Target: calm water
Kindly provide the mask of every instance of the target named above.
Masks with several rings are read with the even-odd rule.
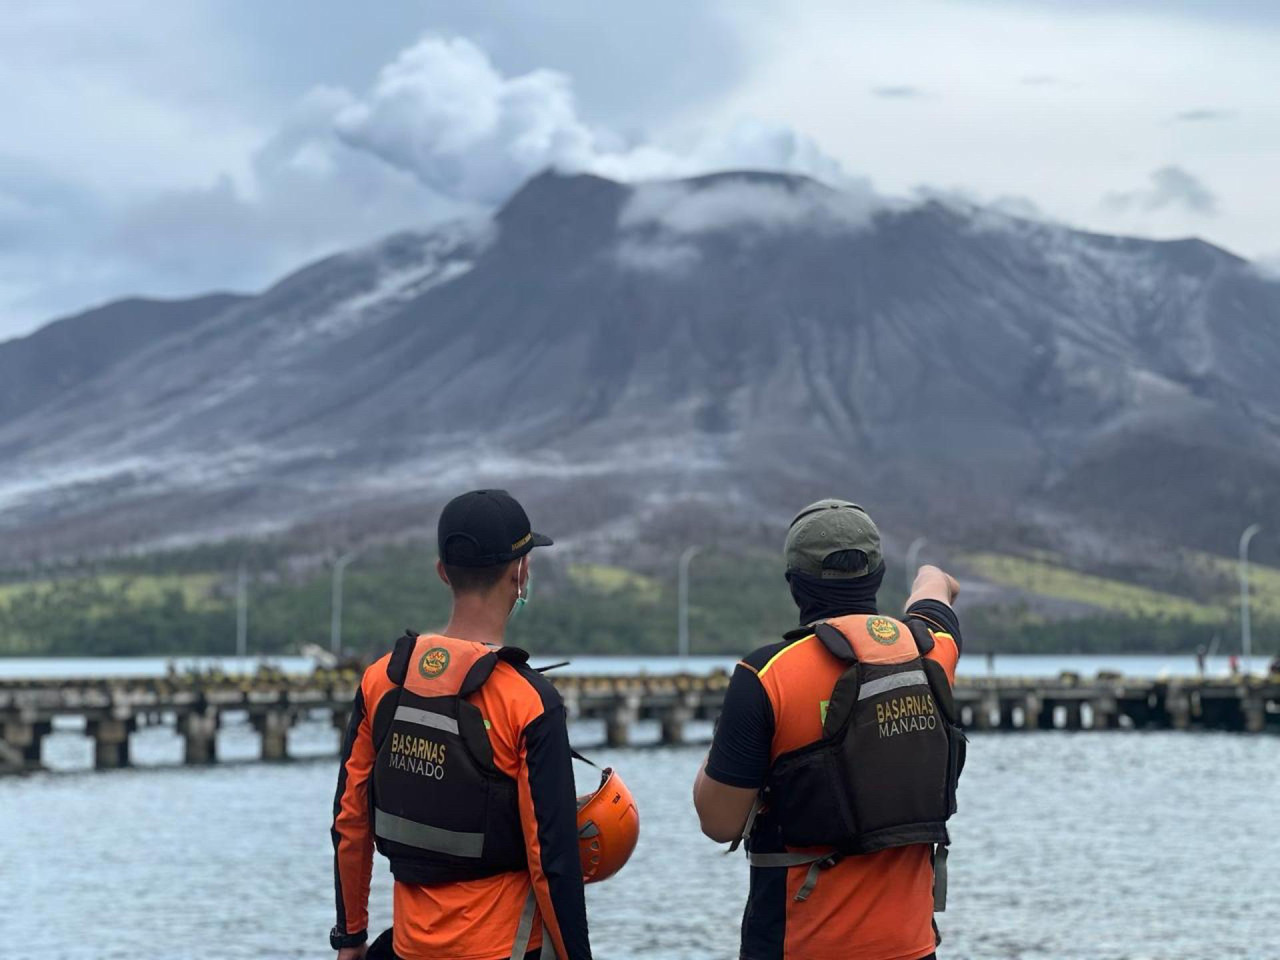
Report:
[[[1280,834],[1273,828],[1280,801],[1280,737],[1183,733],[974,734],[953,833],[950,910],[942,918],[944,958],[1058,960],[1280,956]],[[0,943],[23,946],[22,955],[70,960],[324,957],[333,908],[329,824],[335,773],[336,733],[319,722],[293,730],[291,750],[315,758],[270,765],[235,762],[257,757],[258,741],[247,725],[232,723],[218,735],[224,765],[208,769],[179,768],[181,741],[167,729],[144,729],[133,737],[135,769],[110,773],[70,772],[90,764],[90,743],[70,723],[45,741],[45,762],[63,772],[0,779]],[[726,857],[700,835],[688,796],[704,747],[588,751],[623,770],[642,807],[643,832],[635,857],[621,875],[587,891],[596,955],[604,960],[711,960],[734,957],[747,871],[741,856]],[[1113,669],[1114,658],[1003,658],[996,665],[1014,674]],[[100,673],[94,661],[29,661],[12,675]],[[664,671],[677,661],[576,659],[575,669]],[[389,876],[379,860],[372,898],[373,926],[389,924]],[[1149,676],[1177,666],[1174,658],[1133,658],[1118,667]],[[572,732],[579,743],[599,742],[599,728],[586,723]],[[580,787],[590,788],[595,775],[583,767]],[[636,739],[657,733],[641,724]]]
[[[305,657],[181,657],[55,658],[0,658],[0,678],[67,677],[161,676],[172,666],[178,670],[219,668],[227,672],[253,671],[263,662],[289,672],[304,673],[313,669],[314,661]],[[1055,675],[1066,669],[1089,677],[1101,670],[1115,670],[1131,676],[1190,675],[1197,670],[1192,654],[1130,655],[1002,655],[994,658],[993,673],[1005,676]],[[580,674],[709,672],[715,669],[731,670],[737,658],[729,656],[657,657],[567,656],[535,655],[534,665],[570,660],[563,672]],[[985,675],[990,671],[987,661],[979,655],[961,659],[960,674]],[[1221,675],[1227,673],[1228,665],[1225,657],[1210,658],[1207,672]],[[1253,670],[1264,669],[1266,657],[1254,657]]]
[[[1280,785],[1280,737],[1213,734],[1139,733],[1031,733],[973,736],[954,833],[950,909],[943,918],[944,958],[1054,959],[1280,957],[1280,837],[1274,828]],[[272,765],[234,763],[209,769],[162,767],[106,773],[53,773],[0,780],[0,942],[25,946],[22,955],[69,960],[323,957],[332,916],[331,850],[328,831],[336,764],[329,758]],[[609,960],[711,960],[734,957],[747,868],[740,856],[725,857],[699,834],[688,792],[703,750],[699,747],[593,751],[625,772],[642,808],[642,840],[625,872],[587,892],[597,956]],[[176,762],[181,753],[178,738],[155,728],[135,736],[135,756],[142,763]],[[87,761],[87,741],[65,731],[47,741],[47,760],[63,767]],[[252,758],[258,745],[247,728],[232,726],[220,736],[223,756]],[[389,875],[379,861],[371,900],[375,926],[389,923]],[[317,725],[295,730],[295,749],[332,750],[334,734]],[[593,774],[583,769],[581,787],[589,787]]]

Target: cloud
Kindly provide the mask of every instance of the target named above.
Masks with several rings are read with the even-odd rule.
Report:
[[[370,153],[395,168],[409,173],[429,189],[461,201],[493,204],[501,201],[532,175],[548,166],[570,172],[586,171],[624,180],[681,176],[729,167],[755,167],[804,173],[835,181],[844,177],[839,163],[822,152],[813,141],[782,125],[748,119],[738,120],[726,130],[709,132],[679,149],[656,143],[627,144],[615,132],[589,124],[579,115],[569,77],[543,68],[517,76],[502,76],[484,51],[467,39],[427,36],[384,67],[369,94],[343,107],[334,117],[334,130],[347,146]]]
[[[865,228],[884,203],[864,184],[857,190],[836,190],[808,181],[771,178],[725,176],[708,183],[667,183],[643,184],[635,188],[620,214],[618,223],[625,231],[652,226],[672,235],[683,236],[747,227],[778,231],[800,229],[847,231]]]
[[[700,253],[693,244],[676,241],[662,237],[630,237],[621,241],[614,251],[614,259],[620,267],[642,273],[654,273],[672,276],[684,275],[690,272],[700,260]]]
[[[1148,188],[1107,194],[1103,200],[1103,205],[1115,212],[1141,211],[1150,212],[1179,207],[1189,212],[1204,215],[1213,215],[1217,213],[1217,197],[1204,183],[1192,174],[1177,166],[1171,165],[1157,169],[1150,174],[1150,184]]]
[[[341,86],[317,86],[295,103],[234,170],[194,176],[192,185],[115,194],[81,187],[33,165],[20,166],[0,156],[0,315],[0,331],[27,328],[32,322],[128,293],[178,297],[212,289],[255,290],[305,262],[402,229],[423,228],[445,219],[485,214],[543,168],[593,172],[619,180],[668,179],[736,167],[805,173],[831,183],[848,182],[841,166],[809,138],[784,125],[745,117],[672,144],[624,136],[581,117],[569,77],[545,68],[504,76],[480,47],[468,39],[427,36],[386,63],[362,95]],[[680,252],[624,252],[627,262],[673,269],[689,259]]]
[[[1256,275],[1269,282],[1280,283],[1280,252],[1261,256],[1252,262],[1252,267]]]
[[[1218,109],[1201,108],[1181,111],[1174,115],[1173,120],[1181,122],[1197,122],[1220,121],[1234,118],[1234,111]]]
[[[870,88],[872,95],[883,99],[915,99],[923,97],[925,93],[922,89],[911,85],[883,85]]]
[[[797,230],[837,233],[855,232],[869,227],[876,212],[888,207],[890,202],[874,194],[866,181],[850,183],[845,190],[837,190],[810,180],[766,174],[725,174],[705,181],[646,183],[635,186],[619,214],[619,226],[625,234],[612,254],[617,263],[628,270],[682,276],[698,263],[701,254],[688,238],[713,232],[752,230],[774,233]]]

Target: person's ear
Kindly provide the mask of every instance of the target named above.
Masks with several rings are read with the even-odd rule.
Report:
[[[437,573],[441,581],[447,586],[451,586],[451,585],[446,572],[445,566],[442,561],[438,559],[437,561],[436,568]]]

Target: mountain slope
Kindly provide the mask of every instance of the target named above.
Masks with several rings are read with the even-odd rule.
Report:
[[[248,298],[235,294],[219,293],[186,300],[165,301],[136,298],[122,300],[50,323],[27,337],[0,343],[0,422],[11,420],[99,375],[119,361],[165,337],[182,332]]]
[[[631,187],[590,176],[543,175],[528,183],[491,221],[405,235],[310,266],[265,292],[135,351],[48,402],[0,422],[0,524],[7,550],[59,552],[305,527],[337,518],[355,530],[391,533],[426,523],[432,505],[468,484],[509,483],[572,540],[618,551],[690,536],[689,517],[726,533],[776,525],[805,500],[837,491],[873,505],[893,530],[929,530],[941,540],[1054,539],[1075,550],[1116,550],[1116,530],[1152,541],[1228,550],[1230,531],[1275,505],[1280,478],[1280,289],[1239,259],[1199,241],[1155,242],[1098,236],[940,204],[893,206],[841,194],[800,177],[739,173]]]

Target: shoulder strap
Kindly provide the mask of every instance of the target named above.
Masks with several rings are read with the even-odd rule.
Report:
[[[919,653],[923,656],[931,652],[936,644],[927,624],[918,618],[910,617],[905,621],[916,643]]]
[[[864,663],[891,664],[904,663],[921,655],[911,627],[889,616],[877,614],[870,615],[858,614],[831,619],[815,626],[815,632],[830,651],[843,661],[855,661]]]
[[[852,645],[846,636],[835,626],[831,622],[823,621],[814,625],[814,633],[828,651],[839,659],[846,662],[854,662],[858,660]]]
[[[413,651],[418,639],[418,635],[407,628],[405,634],[396,640],[392,654],[387,666],[387,676],[398,687],[402,687],[405,682],[409,664]]]
[[[502,647],[480,658],[471,666],[458,691],[458,695],[464,697],[478,690],[489,678],[499,662],[505,662],[517,668],[527,664],[530,655],[522,649],[514,647]]]

